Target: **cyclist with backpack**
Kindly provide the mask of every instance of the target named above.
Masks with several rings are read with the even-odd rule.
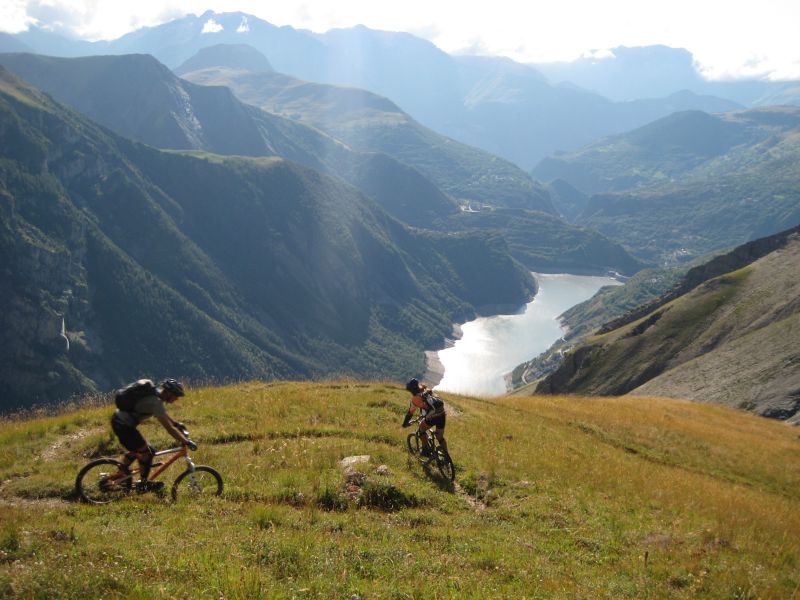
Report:
[[[138,425],[151,416],[155,416],[167,432],[181,444],[195,450],[197,446],[182,433],[183,425],[169,417],[164,404],[170,404],[185,394],[182,384],[174,379],[167,379],[156,387],[151,380],[143,379],[132,383],[116,392],[115,401],[118,409],[111,418],[112,429],[122,445],[128,450],[123,460],[124,470],[128,469],[134,460],[138,460],[141,467],[141,481],[139,485],[140,490],[145,491],[155,487],[147,479],[151,468],[155,450],[137,429]]]
[[[444,403],[441,399],[434,395],[432,390],[414,378],[406,384],[406,390],[412,394],[410,405],[403,422],[402,427],[408,427],[415,410],[419,408],[424,418],[419,424],[419,429],[424,432],[435,425],[434,433],[443,451],[448,455],[447,444],[444,437],[444,431],[446,423],[446,417]],[[431,449],[426,436],[422,436],[423,447],[422,452],[423,456],[431,456]]]

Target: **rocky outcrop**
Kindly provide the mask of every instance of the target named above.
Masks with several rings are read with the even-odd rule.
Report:
[[[568,393],[571,388],[574,381],[581,371],[588,368],[592,362],[592,354],[600,346],[589,345],[585,345],[563,355],[560,367],[537,384],[535,393],[540,394],[559,394]]]

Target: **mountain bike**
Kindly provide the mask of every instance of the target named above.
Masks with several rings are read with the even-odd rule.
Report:
[[[189,447],[183,446],[155,452],[155,458],[173,455],[165,461],[154,462],[150,468],[154,469],[144,486],[139,478],[140,468],[125,468],[123,461],[106,457],[97,459],[85,465],[79,472],[76,478],[75,489],[77,496],[85,502],[92,504],[105,504],[124,497],[132,492],[163,491],[164,483],[155,480],[180,458],[185,458],[187,468],[176,477],[171,489],[172,500],[177,500],[179,494],[192,498],[207,496],[220,496],[223,490],[222,476],[214,468],[203,465],[196,466],[189,455]],[[188,438],[188,431],[181,428],[182,433]]]
[[[454,481],[456,468],[450,456],[438,443],[436,437],[430,429],[422,431],[418,428],[415,432],[410,433],[407,437],[407,444],[409,452],[417,458],[422,464],[427,465],[433,461],[444,478],[450,481]],[[432,451],[427,455],[423,454],[424,445],[423,436],[427,437],[428,447]],[[418,424],[422,421],[424,417],[420,417],[409,422],[412,424]]]

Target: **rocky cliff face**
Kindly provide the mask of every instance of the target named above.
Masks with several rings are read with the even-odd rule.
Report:
[[[24,389],[33,399],[55,394],[65,397],[78,390],[96,391],[95,384],[73,365],[76,359],[87,356],[90,335],[86,328],[91,314],[88,289],[82,262],[86,247],[84,233],[79,226],[68,232],[69,251],[15,213],[14,199],[7,194],[0,194],[0,253],[3,257],[5,282],[0,315],[0,380],[13,383],[14,389]]]

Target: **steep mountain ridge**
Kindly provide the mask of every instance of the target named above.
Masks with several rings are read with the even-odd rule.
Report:
[[[274,70],[266,56],[251,46],[244,44],[219,44],[202,48],[195,54],[178,67],[172,70],[179,76],[184,73],[205,68],[208,64],[253,72]]]
[[[621,191],[667,183],[679,183],[685,180],[703,176],[717,158],[724,162],[717,169],[726,168],[724,164],[772,139],[786,136],[800,129],[800,109],[775,107],[720,114],[710,114],[700,111],[682,111],[623,134],[599,140],[576,151],[544,159],[532,171],[533,175],[542,181],[563,180],[587,195]]]
[[[16,74],[120,135],[160,148],[203,150],[222,154],[252,156],[280,156],[339,177],[361,189],[390,213],[411,224],[427,222],[458,211],[456,204],[418,173],[388,156],[355,152],[342,143],[316,129],[242,103],[227,88],[216,86],[199,86],[179,78],[147,54],[63,59],[26,54],[0,55],[0,62]],[[202,60],[223,61],[230,57],[228,48],[216,53],[213,47]],[[381,178],[403,182],[402,186],[376,185]],[[410,201],[397,195],[401,189],[408,198],[413,198],[414,212],[404,205]],[[241,53],[234,47],[234,59],[239,60]]]
[[[420,171],[446,193],[461,201],[484,201],[488,198],[502,206],[521,207],[549,212],[554,212],[545,190],[520,169],[504,160],[437,134],[420,125],[389,100],[363,90],[306,82],[283,74],[266,72],[251,73],[223,68],[211,67],[182,75],[197,84],[227,86],[244,102],[261,108],[269,112],[291,118],[328,133],[356,150],[364,152],[382,152]]]
[[[264,113],[239,102],[227,88],[199,86],[178,78],[167,68],[149,55],[133,55],[67,58],[48,57],[30,54],[0,54],[0,63],[26,81],[49,93],[59,101],[80,111],[98,123],[128,138],[160,148],[205,150],[217,153],[251,156],[280,155],[317,168],[325,168],[318,155],[343,153],[332,140],[288,120]]]
[[[215,379],[254,377],[310,377],[333,373],[402,375],[423,371],[423,347],[440,343],[454,322],[468,318],[482,308],[522,304],[534,290],[530,274],[509,257],[503,241],[483,234],[461,234],[444,238],[408,229],[344,183],[278,158],[247,158],[166,153],[125,140],[97,126],[0,69],[0,124],[4,133],[0,172],[3,260],[11,286],[3,289],[3,380],[8,382],[3,408],[62,399],[72,393],[107,389],[142,372]],[[66,353],[60,331],[63,322],[70,349]]]

